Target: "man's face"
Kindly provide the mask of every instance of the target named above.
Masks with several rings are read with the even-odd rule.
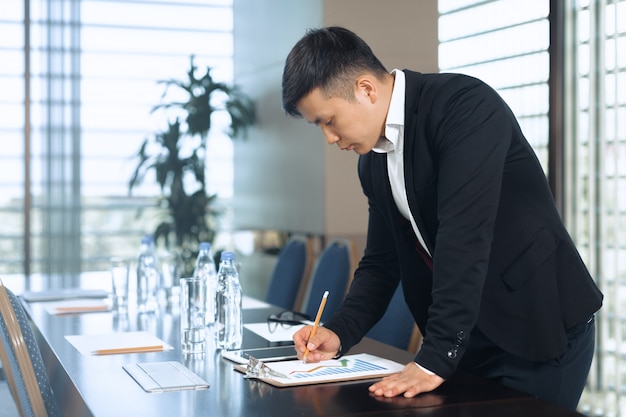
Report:
[[[326,97],[317,87],[299,101],[297,107],[305,120],[320,127],[328,144],[336,144],[342,150],[352,150],[358,154],[366,154],[374,147],[382,133],[384,118],[380,120],[379,112],[366,91],[359,88],[355,89],[355,98],[351,100],[335,97]]]

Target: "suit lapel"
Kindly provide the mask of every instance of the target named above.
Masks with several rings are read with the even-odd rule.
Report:
[[[405,187],[407,191],[407,197],[410,211],[429,251],[432,255],[434,249],[433,244],[433,239],[429,233],[420,208],[420,204],[433,203],[425,201],[425,197],[419,190],[424,189],[425,185],[416,183],[416,169],[418,160],[425,160],[429,157],[418,149],[417,125],[418,99],[420,95],[420,86],[421,74],[417,74],[413,72],[405,70],[406,87],[405,98],[405,120],[404,143],[404,169]],[[418,178],[417,181],[425,181],[427,178]],[[419,138],[419,140],[424,140],[424,138]]]

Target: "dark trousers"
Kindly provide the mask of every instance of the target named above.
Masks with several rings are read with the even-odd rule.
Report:
[[[561,357],[545,362],[538,363],[519,358],[504,351],[492,343],[478,329],[472,330],[470,344],[462,360],[460,367],[468,372],[497,381],[503,385],[531,394],[539,398],[560,406],[575,410],[586,382],[593,356],[595,345],[595,323],[592,316],[588,321],[573,327],[567,332],[568,342],[567,349]]]

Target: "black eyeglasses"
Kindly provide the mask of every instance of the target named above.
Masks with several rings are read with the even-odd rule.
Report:
[[[295,325],[305,324],[307,321],[311,321],[311,317],[303,313],[296,312],[292,311],[284,311],[278,314],[273,314],[269,315],[267,320],[269,333],[273,333],[279,325],[284,328],[288,328]]]

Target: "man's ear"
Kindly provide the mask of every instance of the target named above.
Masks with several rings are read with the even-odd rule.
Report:
[[[362,75],[357,78],[355,82],[355,96],[357,97],[361,96],[367,99],[373,103],[378,99],[378,94],[377,85],[374,79],[370,76],[366,75]]]

